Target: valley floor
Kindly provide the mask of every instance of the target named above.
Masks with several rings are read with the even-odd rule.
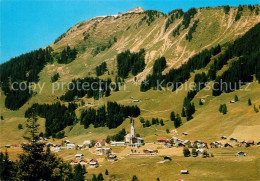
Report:
[[[76,153],[82,153],[88,161],[89,159],[96,158],[99,162],[99,168],[90,168],[86,167],[88,173],[85,174],[86,178],[92,178],[92,174],[97,174],[102,173],[106,181],[107,180],[131,180],[134,174],[137,176],[139,180],[144,181],[149,180],[155,180],[158,178],[163,181],[170,180],[176,180],[180,179],[189,180],[258,180],[260,177],[260,147],[253,146],[246,148],[242,147],[226,148],[217,148],[207,150],[215,156],[207,158],[197,157],[184,157],[182,153],[182,148],[165,148],[161,145],[152,143],[139,148],[139,149],[124,147],[111,147],[113,152],[118,155],[118,161],[112,162],[107,160],[105,156],[98,156],[93,154],[94,148],[83,150],[67,150],[65,149],[58,153],[64,160],[71,161]],[[145,157],[139,156],[128,156],[132,149],[135,151],[140,152],[148,148],[158,149],[158,155],[156,156]],[[17,159],[17,154],[21,153],[21,148],[9,148],[8,151],[11,159]],[[235,155],[238,151],[242,151],[248,154],[246,157],[235,157]],[[173,161],[163,161],[163,155],[170,155]],[[188,170],[190,174],[183,175],[179,172],[182,170]],[[105,175],[105,170],[108,169],[109,175]]]

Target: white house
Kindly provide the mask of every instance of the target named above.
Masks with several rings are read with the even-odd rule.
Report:
[[[76,154],[75,157],[77,159],[84,159],[84,155],[82,154]]]
[[[245,157],[246,155],[246,153],[241,151],[240,151],[234,156],[241,157]]]
[[[125,146],[125,142],[111,142],[111,144],[109,145],[114,146]]]
[[[89,163],[89,167],[92,168],[97,168],[98,166],[98,161],[95,159],[91,159]]]
[[[54,147],[53,150],[55,152],[61,152],[61,147]]]
[[[66,149],[74,149],[75,148],[75,144],[67,144],[66,147]]]
[[[95,151],[97,155],[109,155],[111,152],[111,148],[96,148]]]
[[[189,171],[187,170],[181,170],[181,174],[189,174]]]

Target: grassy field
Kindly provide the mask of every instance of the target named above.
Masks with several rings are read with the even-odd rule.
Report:
[[[173,21],[165,33],[164,28],[167,18],[166,16],[159,16],[149,27],[145,21],[139,26],[137,26],[146,14],[130,14],[117,18],[112,17],[92,19],[84,22],[82,26],[77,25],[71,28],[63,39],[57,43],[51,45],[56,52],[60,51],[67,45],[78,48],[80,52],[76,60],[68,64],[60,64],[56,62],[46,65],[39,75],[40,80],[34,91],[35,95],[23,106],[17,111],[12,111],[5,108],[4,103],[5,96],[0,91],[0,112],[4,119],[0,121],[0,147],[3,152],[5,144],[20,144],[23,140],[22,136],[26,133],[24,113],[33,103],[53,103],[60,101],[59,97],[65,93],[66,89],[56,91],[52,93],[51,77],[58,72],[61,78],[56,83],[67,83],[76,78],[91,76],[95,77],[95,67],[106,60],[110,74],[106,73],[101,78],[111,77],[113,81],[117,73],[116,56],[119,52],[126,50],[137,51],[141,48],[146,48],[146,66],[144,71],[136,76],[140,82],[149,74],[156,58],[166,56],[167,66],[165,73],[171,68],[178,67],[185,62],[188,58],[202,50],[219,44],[223,45],[234,40],[259,22],[260,17],[251,12],[245,7],[241,19],[235,22],[237,8],[231,8],[229,15],[224,13],[223,8],[217,8],[201,8],[191,21],[190,28],[196,19],[200,20],[192,39],[189,43],[185,37],[189,29],[180,30],[180,36],[172,37],[172,31],[181,23],[181,19]],[[190,88],[186,88],[193,82],[195,73],[207,71],[215,56],[209,65],[204,69],[192,73],[191,78],[174,92],[167,90],[160,91],[152,90],[145,92],[140,92],[140,86],[133,83],[133,78],[132,74],[125,80],[126,85],[120,87],[120,92],[112,92],[111,96],[103,98],[102,102],[113,101],[126,105],[138,105],[141,110],[141,115],[135,119],[136,132],[144,138],[146,143],[156,142],[157,135],[168,137],[175,136],[193,141],[197,139],[204,140],[208,142],[220,140],[220,136],[235,137],[241,141],[251,139],[260,142],[260,113],[255,113],[253,106],[260,107],[260,84],[256,81],[242,87],[250,90],[240,90],[230,93],[225,93],[217,97],[213,97],[211,90],[204,89],[197,94],[194,99],[196,110],[193,119],[188,122],[182,117],[183,124],[180,128],[175,129],[173,122],[169,121],[171,111],[181,114],[183,100]],[[235,158],[234,155],[239,149],[210,149],[216,157],[207,159],[197,158],[183,158],[181,149],[162,149],[159,145],[151,148],[160,150],[158,155],[173,155],[173,161],[161,164],[162,157],[136,158],[125,156],[131,151],[127,148],[113,148],[120,157],[119,161],[114,163],[109,162],[103,157],[97,157],[101,163],[100,169],[88,169],[87,179],[94,173],[104,173],[105,169],[109,170],[109,178],[113,180],[130,180],[134,174],[141,180],[154,180],[158,177],[162,180],[176,180],[180,178],[191,180],[237,180],[245,178],[249,180],[256,180],[260,178],[260,157],[259,148],[249,148],[245,150],[250,154],[245,158]],[[87,130],[80,124],[65,128],[66,135],[71,142],[77,144],[82,144],[84,140],[92,140],[103,139],[116,133],[123,128],[130,132],[130,122],[128,118],[117,129],[95,128],[91,125]],[[93,57],[90,52],[96,47],[105,43],[117,36],[117,42],[110,48]],[[143,128],[139,120],[140,116],[149,121],[157,117],[164,120],[165,126],[155,125],[148,128]],[[73,159],[76,150],[65,150],[58,154],[66,160]],[[224,116],[218,111],[219,104],[227,104],[228,113]],[[83,97],[84,102],[94,102],[94,108],[100,107],[101,102]],[[10,157],[16,159],[20,149],[9,149]],[[44,132],[45,122],[44,118],[39,118],[40,131]],[[218,74],[219,75],[224,72],[235,59],[231,59]],[[179,174],[181,169],[189,169],[191,174],[183,176]],[[239,97],[239,101],[233,104],[229,103],[233,99],[235,94]],[[89,158],[96,156],[84,149],[85,156]],[[85,32],[91,34],[88,40],[83,40]],[[77,117],[84,108],[80,107],[76,111]],[[199,99],[204,99],[204,105],[199,106]],[[252,106],[248,106],[247,102],[250,97],[252,101]],[[141,101],[133,104],[131,97]],[[18,130],[18,123],[23,125],[24,129]],[[181,132],[189,132],[188,136],[183,136]],[[62,140],[49,140],[59,144]],[[38,85],[44,86],[42,92]],[[165,133],[167,129],[171,130],[169,134]],[[140,151],[149,146],[145,145]],[[246,167],[246,172],[242,169]],[[212,85],[211,81],[208,85]]]
[[[107,180],[131,180],[134,174],[137,176],[139,180],[155,180],[158,178],[163,181],[170,180],[177,180],[181,178],[185,180],[258,180],[260,176],[259,166],[260,168],[260,152],[259,147],[240,148],[236,147],[232,148],[225,148],[209,149],[208,151],[214,155],[214,157],[205,158],[197,157],[183,157],[182,152],[182,148],[174,148],[166,149],[159,145],[145,145],[145,146],[135,150],[138,152],[145,148],[157,148],[159,151],[158,156],[148,157],[126,156],[130,152],[131,148],[121,147],[112,147],[112,151],[118,155],[118,161],[114,162],[108,161],[105,156],[98,156],[93,154],[93,149],[89,150],[63,150],[57,154],[62,157],[67,161],[73,160],[76,153],[82,153],[88,161],[92,158],[95,158],[99,161],[99,168],[87,168],[86,178],[92,178],[92,175],[102,173],[106,181]],[[14,148],[8,150],[11,159],[17,159],[17,153],[21,153],[21,149]],[[243,151],[247,153],[247,157],[235,157],[235,154],[239,151]],[[164,162],[163,164],[163,155],[168,155],[172,157],[172,161]],[[186,168],[190,173],[187,175],[181,175],[179,170],[185,170]],[[107,177],[104,170],[108,170],[109,174]]]

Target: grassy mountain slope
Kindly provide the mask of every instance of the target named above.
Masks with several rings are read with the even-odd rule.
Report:
[[[4,107],[4,95],[1,93],[1,114],[5,119],[0,121],[1,133],[1,146],[20,141],[23,134],[23,130],[18,131],[17,126],[20,123],[24,123],[24,112],[34,103],[53,103],[60,100],[56,99],[63,94],[65,90],[56,91],[55,94],[51,94],[52,86],[50,81],[52,76],[58,72],[61,78],[57,82],[69,82],[75,78],[82,78],[88,76],[95,76],[95,67],[106,60],[110,72],[115,72],[110,78],[114,79],[116,72],[116,55],[120,52],[129,49],[136,52],[143,47],[146,51],[146,66],[144,71],[137,75],[138,80],[142,80],[150,73],[155,59],[161,56],[165,56],[167,63],[167,67],[165,73],[171,68],[178,67],[186,61],[190,57],[206,48],[210,48],[219,44],[224,45],[234,40],[242,35],[260,21],[260,15],[256,15],[255,11],[251,12],[247,7],[243,7],[242,16],[238,21],[234,21],[239,8],[231,8],[228,14],[225,14],[222,6],[215,8],[207,8],[197,9],[197,12],[191,21],[187,29],[180,30],[180,35],[174,37],[172,33],[182,22],[183,18],[177,19],[165,30],[166,21],[170,17],[158,12],[154,17],[154,21],[149,25],[143,18],[148,16],[146,12],[132,13],[127,13],[116,17],[112,16],[99,17],[79,23],[67,31],[59,41],[51,45],[55,52],[61,52],[66,45],[74,47],[79,51],[78,57],[72,62],[68,64],[59,64],[56,62],[46,65],[39,75],[40,79],[39,86],[44,84],[44,88],[41,93],[39,87],[36,87],[37,94],[30,99],[26,104],[17,111],[10,111]],[[162,118],[165,122],[165,126],[153,126],[149,128],[143,128],[138,119],[136,119],[137,132],[148,142],[156,139],[155,133],[161,136],[179,135],[177,137],[182,137],[180,133],[184,131],[189,132],[188,139],[218,140],[223,135],[237,137],[243,139],[260,139],[255,130],[259,129],[260,125],[260,120],[259,115],[254,112],[252,107],[247,106],[247,99],[251,97],[253,104],[260,105],[260,100],[259,94],[260,89],[260,85],[255,82],[250,85],[252,91],[248,92],[237,91],[232,93],[222,95],[218,97],[213,97],[210,91],[203,90],[197,94],[194,100],[196,107],[196,112],[192,121],[186,123],[183,117],[184,125],[177,129],[178,133],[174,132],[173,122],[169,121],[170,112],[174,110],[177,113],[181,113],[182,103],[188,91],[182,88],[194,80],[194,73],[192,77],[181,87],[176,92],[166,91],[158,91],[150,90],[146,92],[140,92],[140,85],[133,85],[133,76],[130,75],[126,82],[126,91],[112,92],[111,96],[103,99],[103,103],[110,101],[116,101],[121,104],[130,105],[137,104],[141,110],[141,117],[150,120],[154,117]],[[129,130],[129,122],[127,119],[122,125],[115,129],[101,128],[94,129],[92,126],[87,130],[78,124],[73,127],[69,127],[65,129],[67,135],[73,142],[80,143],[86,139],[93,139],[104,138],[108,135],[115,134],[123,127]],[[99,46],[105,45],[116,37],[117,41],[112,46],[94,56],[92,52]],[[186,40],[186,35],[196,20],[200,20],[197,27],[190,42]],[[228,103],[228,114],[223,116],[218,111],[219,104]],[[228,102],[233,99],[235,93],[239,96],[240,101],[235,104],[229,105]],[[94,107],[98,107],[99,103],[91,99],[82,98],[87,102],[95,102]],[[202,106],[198,106],[199,98],[203,98],[206,103]],[[139,103],[132,103],[130,97],[141,100]],[[40,119],[42,128],[44,131],[44,119]],[[77,109],[77,115],[80,116],[80,110],[85,108],[81,107]],[[167,127],[171,132],[170,134],[166,134]],[[196,72],[206,71],[209,67],[206,68]],[[101,77],[108,77],[107,73]]]

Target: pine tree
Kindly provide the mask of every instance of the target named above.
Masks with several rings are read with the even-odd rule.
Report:
[[[249,97],[248,101],[248,105],[251,106],[252,105],[251,100]]]
[[[0,156],[0,180],[6,181],[13,180],[14,180],[15,175],[16,171],[16,169],[15,165],[11,160],[10,162],[9,157],[7,151],[6,151],[4,155],[1,151]]]
[[[178,113],[176,116],[175,122],[174,120],[174,124],[175,128],[177,128],[181,126],[182,122],[181,118]]]
[[[175,115],[174,111],[172,111],[170,117],[171,121],[175,121]]]
[[[97,180],[99,181],[103,181],[104,179],[102,173],[101,173],[99,174],[98,175]]]
[[[109,175],[109,173],[107,169],[105,171],[105,175]]]
[[[237,102],[239,101],[239,99],[237,95],[234,96],[234,101]]]
[[[223,104],[222,113],[225,114],[227,113],[227,108],[226,104]]]
[[[190,156],[190,152],[188,148],[184,147],[183,150],[184,157],[189,157]]]
[[[221,104],[220,103],[219,112],[222,113],[223,109],[223,105]]]
[[[83,166],[82,166],[79,164],[75,166],[74,169],[74,175],[73,180],[78,181],[84,181],[85,179],[84,175],[86,171],[87,170],[84,170]]]
[[[18,167],[17,176],[20,180],[68,180],[72,179],[73,173],[72,175],[72,170],[70,164],[64,163],[62,159],[57,157],[56,155],[51,153],[48,146],[45,153],[44,148],[44,143],[39,141],[39,136],[38,132],[39,124],[37,124],[37,119],[35,113],[33,111],[27,121],[26,126],[28,130],[29,135],[24,137],[28,142],[28,143],[22,145],[23,153],[19,156],[19,160],[17,164]]]
[[[132,179],[132,181],[138,181],[138,179],[136,175],[134,175]]]

